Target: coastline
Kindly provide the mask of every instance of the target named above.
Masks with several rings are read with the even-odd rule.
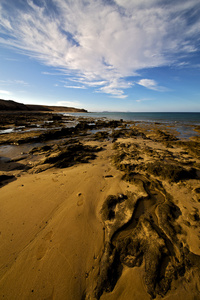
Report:
[[[0,135],[1,223],[0,297],[6,299],[103,299],[107,300],[116,299],[193,299],[200,294],[200,247],[199,243],[200,205],[200,147],[199,126],[193,125],[196,134],[192,137],[181,139],[176,127],[154,122],[150,123],[131,121],[96,119],[88,114],[83,118],[62,114],[34,113],[23,118],[23,114],[1,126],[1,130],[8,130],[15,126],[16,130]]]

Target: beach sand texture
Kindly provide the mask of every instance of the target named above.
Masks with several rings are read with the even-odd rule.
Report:
[[[0,178],[1,182],[0,197],[0,299],[65,299],[69,300],[98,299],[105,300],[124,299],[166,299],[170,300],[191,299],[199,299],[200,295],[200,171],[200,143],[198,135],[190,140],[178,140],[175,130],[159,124],[137,124],[133,122],[113,121],[83,120],[61,119],[54,117],[51,128],[41,131],[14,132],[0,135]],[[76,122],[74,129],[54,129],[55,123],[59,126],[72,121]],[[44,114],[44,118],[48,118],[53,115]]]

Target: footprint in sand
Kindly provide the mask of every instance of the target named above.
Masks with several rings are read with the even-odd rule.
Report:
[[[53,232],[51,231],[49,232],[44,236],[43,241],[38,248],[37,251],[36,255],[37,259],[37,260],[41,260],[45,255],[48,249],[48,242],[52,240],[51,239]]]
[[[50,241],[52,237],[53,233],[53,231],[51,231],[47,233],[44,238],[45,241]]]
[[[77,202],[77,206],[82,206],[84,202],[84,201],[82,193],[78,193],[78,195],[76,195],[80,198],[79,199]]]
[[[57,177],[53,177],[52,180],[54,182],[58,182],[58,181]]]
[[[37,260],[41,260],[44,256],[46,254],[47,248],[45,244],[41,244],[38,248],[36,255],[37,259]]]
[[[77,206],[82,206],[84,202],[83,200],[79,200],[78,202],[77,200]]]

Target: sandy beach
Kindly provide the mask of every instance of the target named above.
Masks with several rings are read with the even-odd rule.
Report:
[[[82,117],[48,113],[9,113],[9,119],[6,113],[1,114],[0,159],[0,299],[16,300],[31,299],[54,299],[81,300],[85,299],[118,300],[156,299],[179,300],[183,299],[196,300],[200,297],[200,172],[200,127],[194,126],[196,136],[189,139],[180,139],[176,128],[157,123],[148,123],[90,118],[89,114]]]

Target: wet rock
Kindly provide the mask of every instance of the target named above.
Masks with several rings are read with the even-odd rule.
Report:
[[[145,133],[140,130],[139,129],[135,127],[131,127],[129,132],[128,133],[129,136],[132,137],[140,137],[138,136],[145,138],[146,138],[146,137]]]
[[[123,137],[125,135],[125,131],[123,129],[119,129],[117,130],[113,130],[111,134],[110,135],[111,138],[113,138],[113,142],[114,142],[118,139],[117,138]]]
[[[79,122],[75,127],[75,130],[84,130],[91,129],[94,127],[90,125],[89,125],[87,121],[83,120],[85,121],[82,120],[80,121]]]
[[[178,140],[175,136],[164,131],[160,130],[156,130],[156,136],[157,134],[156,140],[160,139],[158,140],[169,141],[174,141]]]
[[[108,138],[109,135],[107,131],[98,131],[100,132],[96,132],[94,135],[94,140],[97,140],[102,141]]]
[[[47,152],[51,150],[52,148],[52,146],[46,145],[44,146],[38,147],[34,147],[32,150],[31,149],[29,153],[31,154],[35,153],[39,152],[37,153]]]

